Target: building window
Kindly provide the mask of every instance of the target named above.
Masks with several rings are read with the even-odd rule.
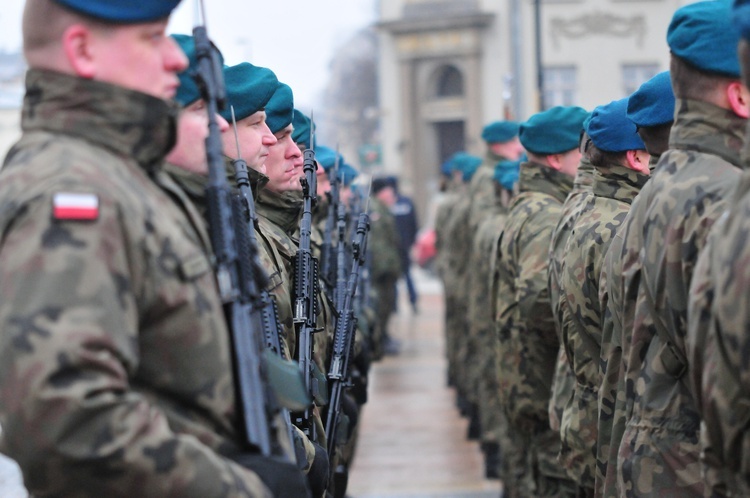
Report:
[[[577,72],[575,66],[558,66],[556,67],[547,67],[543,69],[543,89],[544,105],[545,109],[555,106],[568,106],[577,104]]]
[[[623,91],[626,96],[630,95],[638,89],[641,85],[641,84],[655,76],[659,71],[658,64],[623,64],[622,69],[622,75]]]
[[[439,98],[444,97],[453,97],[462,96],[464,93],[463,77],[460,71],[455,67],[451,65],[447,65],[438,69],[435,81],[435,96]]]

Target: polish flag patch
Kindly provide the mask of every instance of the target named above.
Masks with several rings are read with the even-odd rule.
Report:
[[[54,194],[53,199],[53,218],[61,220],[94,220],[98,218],[99,212],[99,200],[97,195],[89,193],[73,193],[59,192]]]

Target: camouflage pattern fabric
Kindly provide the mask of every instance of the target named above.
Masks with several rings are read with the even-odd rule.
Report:
[[[167,496],[222,497],[271,496],[256,474],[222,456],[239,450],[240,435],[232,375],[230,342],[209,258],[209,245],[201,217],[181,190],[158,167],[174,143],[176,113],[159,99],[101,83],[42,70],[29,70],[22,122],[24,135],[7,155],[0,183],[0,278],[2,282],[0,357],[2,451],[20,463],[29,492],[39,495],[74,496]],[[94,195],[98,200],[96,219],[75,221],[53,213],[56,193]]]
[[[575,490],[575,485],[566,479],[566,474],[557,461],[560,445],[559,434],[549,428],[548,407],[555,364],[560,344],[554,326],[547,285],[550,243],[553,229],[559,220],[562,204],[572,186],[573,179],[542,165],[529,162],[521,165],[519,186],[520,192],[512,202],[506,224],[499,243],[497,259],[496,329],[499,340],[500,397],[511,427],[529,438],[530,474],[534,476],[537,496],[558,496]]]
[[[562,443],[561,458],[566,466],[578,470],[578,484],[593,496],[595,473],[598,411],[597,400],[599,384],[599,363],[601,344],[601,322],[602,312],[599,299],[600,273],[605,253],[630,208],[630,204],[648,179],[648,175],[641,174],[618,164],[613,163],[595,167],[592,191],[574,223],[565,248],[560,277],[561,291],[566,297],[560,308],[562,328],[562,343],[576,380],[573,394],[564,410],[563,423],[560,430]]]
[[[641,281],[637,293],[631,345],[628,356],[624,356],[627,403],[626,408],[627,423],[618,454],[618,482],[625,495],[658,494],[703,495],[704,487],[699,461],[699,435],[700,417],[681,365],[676,365],[675,354],[684,358],[689,284],[698,254],[705,242],[709,228],[726,207],[727,198],[736,187],[740,174],[740,150],[744,142],[745,121],[730,111],[700,101],[678,100],[670,140],[670,149],[662,155],[640,209],[645,209],[644,224],[639,227],[643,232]],[[666,345],[655,331],[655,319],[662,323],[671,343]],[[658,311],[657,317],[652,314],[652,308]]]
[[[505,158],[495,154],[488,150],[482,163],[472,177],[468,187],[468,195],[471,203],[469,215],[469,222],[471,233],[476,233],[480,224],[495,208],[498,204],[498,190],[497,183],[494,179],[494,172],[496,164]]]
[[[549,252],[548,288],[553,316],[558,337],[561,341],[561,317],[559,313],[561,299],[565,300],[565,295],[560,292],[560,270],[565,247],[573,225],[591,192],[593,181],[593,167],[586,157],[582,157],[576,175],[573,186],[562,207],[562,214],[552,234]],[[552,390],[549,407],[550,426],[554,431],[559,431],[564,409],[572,395],[575,382],[574,377],[561,343],[553,379]],[[582,469],[573,469],[569,463],[564,463],[565,469],[577,479],[582,473]]]
[[[748,224],[750,217],[750,174],[745,172],[734,196],[732,208],[716,222],[701,253],[691,282],[689,307],[687,344],[691,385],[696,395],[696,403],[702,419],[701,442],[704,471],[714,485],[712,492],[717,496],[750,496],[747,420],[749,411],[748,381],[747,340],[749,327],[746,285],[747,280]]]

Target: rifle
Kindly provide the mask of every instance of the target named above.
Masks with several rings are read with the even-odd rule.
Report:
[[[265,366],[274,360],[266,355],[272,352],[278,359],[285,359],[290,363],[288,354],[281,339],[277,304],[268,291],[268,277],[259,258],[259,247],[256,235],[258,224],[253,193],[250,183],[248,166],[241,156],[234,109],[230,107],[233,128],[238,159],[232,160],[235,171],[235,180],[239,190],[239,195],[234,195],[236,230],[245,236],[238,237],[241,261],[246,264],[240,265],[242,289],[246,301],[250,303],[250,321],[254,331],[262,331],[265,342],[261,347],[264,351],[264,359],[261,363],[263,377],[268,381],[269,374]],[[266,402],[268,420],[273,421],[275,414],[280,413],[284,424],[284,429],[292,442],[295,440],[289,410],[280,406],[278,400],[266,382],[264,395]],[[305,454],[295,454],[297,463],[306,463]],[[289,379],[303,385],[300,375],[298,379]]]
[[[353,259],[351,270],[342,302],[342,307],[338,309],[338,317],[333,342],[331,364],[328,374],[329,383],[331,387],[326,425],[326,432],[329,456],[333,454],[336,445],[338,422],[340,414],[343,389],[350,385],[350,359],[353,353],[355,329],[357,321],[354,308],[354,297],[356,293],[360,270],[365,262],[366,247],[369,228],[369,216],[366,208],[359,216],[355,236],[352,243]]]
[[[281,453],[277,439],[273,437],[267,400],[267,385],[261,351],[260,330],[254,327],[250,319],[250,304],[244,283],[252,271],[238,252],[238,236],[247,235],[247,231],[239,229],[233,210],[232,193],[226,177],[219,127],[215,117],[219,109],[224,107],[226,100],[222,69],[217,52],[208,38],[205,22],[205,13],[202,9],[204,25],[194,27],[193,32],[197,61],[196,82],[207,105],[209,134],[205,141],[209,172],[206,190],[209,233],[214,253],[217,283],[231,335],[236,395],[238,400],[245,446],[258,448],[264,456]]]
[[[333,176],[329,178],[331,187],[327,195],[330,202],[328,207],[324,235],[324,240],[321,248],[322,268],[322,276],[328,296],[333,296],[335,282],[337,273],[336,266],[337,261],[333,251],[333,234],[337,209],[340,203],[338,177],[339,159],[337,146],[336,157],[333,172]]]
[[[313,355],[314,349],[313,334],[318,331],[316,324],[319,311],[318,298],[318,261],[313,255],[311,249],[312,212],[316,199],[316,163],[313,147],[313,128],[311,124],[310,137],[311,148],[305,149],[303,166],[304,176],[300,178],[303,194],[303,212],[300,224],[300,237],[299,248],[294,259],[294,322],[298,339],[298,362],[308,393],[314,398],[319,395],[320,386],[314,375]],[[312,441],[317,439],[316,428],[312,418],[312,410],[310,406],[295,417],[295,425],[301,428]]]

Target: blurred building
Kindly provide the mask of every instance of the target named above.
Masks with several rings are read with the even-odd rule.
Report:
[[[540,109],[558,105],[579,105],[589,110],[632,93],[641,83],[670,65],[665,33],[674,11],[690,0],[380,0],[379,26],[379,106],[382,161],[385,169],[401,175],[403,184],[413,193],[420,212],[425,213],[430,198],[437,190],[440,164],[456,151],[465,150],[480,156],[485,153],[480,135],[483,125],[498,119],[524,120]],[[537,60],[540,64],[543,84],[539,92]],[[540,42],[537,53],[537,24]]]

